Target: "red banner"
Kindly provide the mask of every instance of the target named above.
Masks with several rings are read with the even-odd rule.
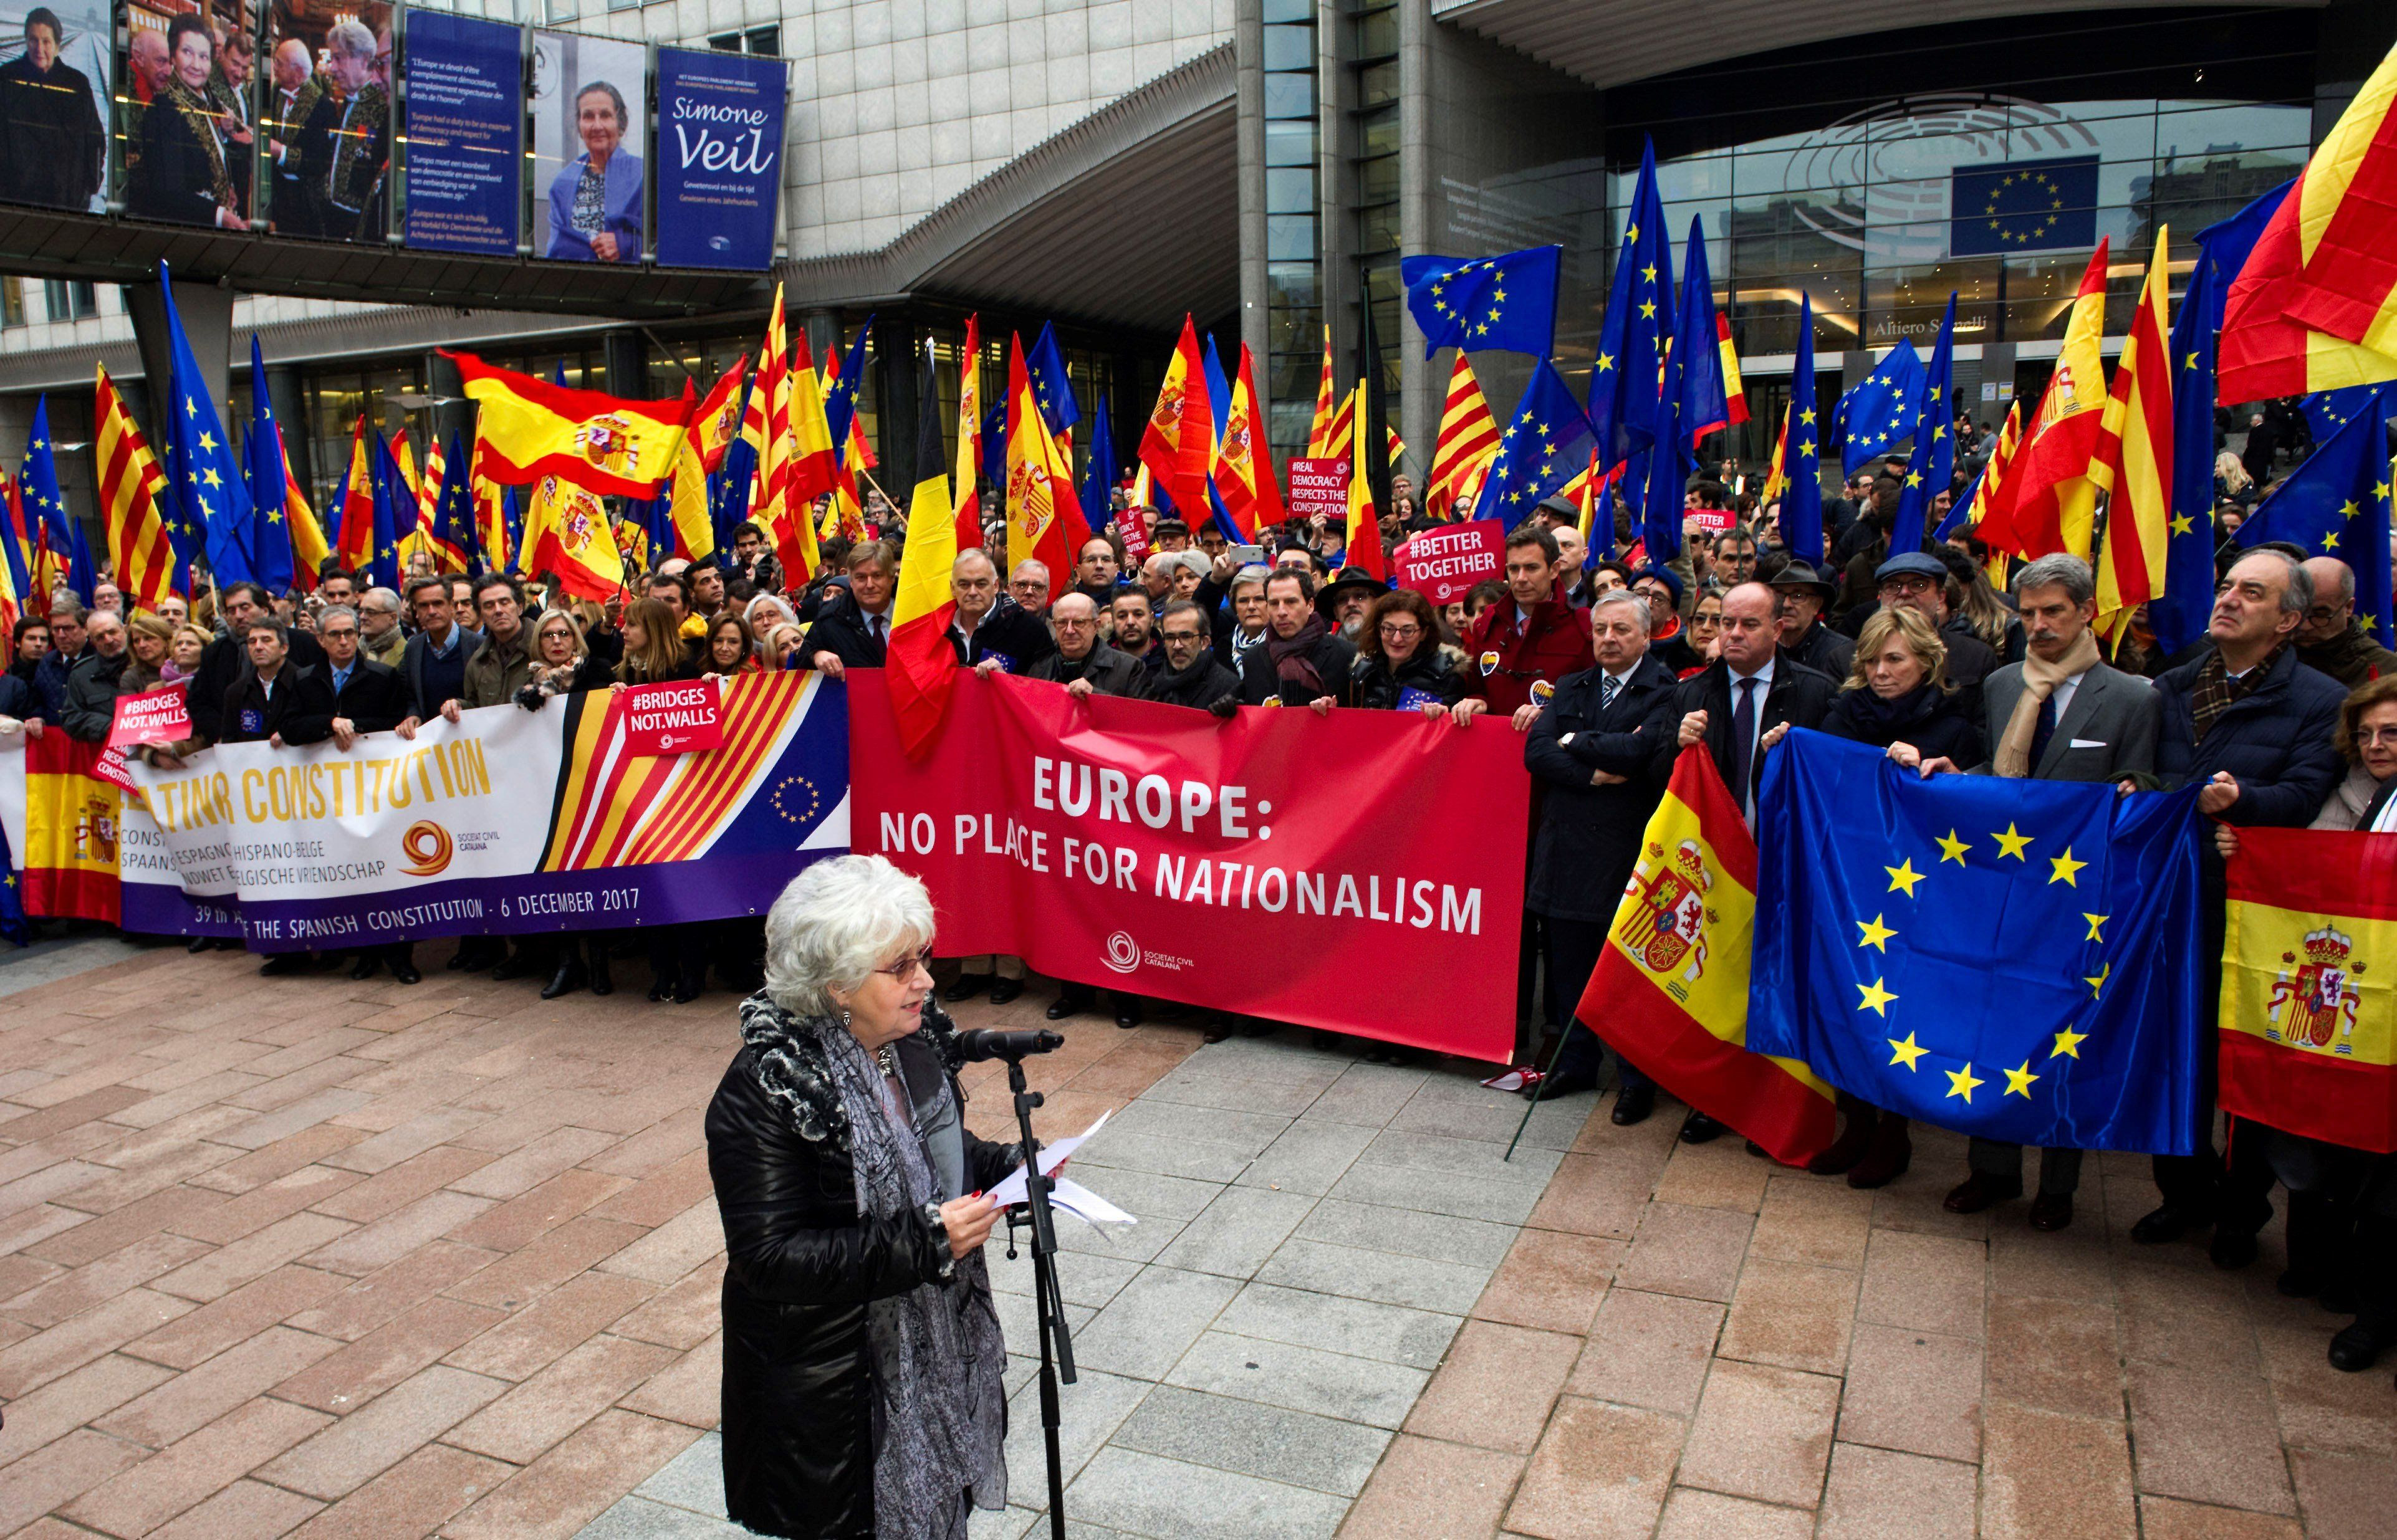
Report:
[[[1435,608],[1463,599],[1479,582],[1503,580],[1505,523],[1496,519],[1477,519],[1419,533],[1399,545],[1394,552],[1396,586],[1421,592]]]
[[[852,850],[883,855],[926,880],[940,914],[940,955],[1011,954],[1058,978],[1500,1063],[1511,1053],[1528,794],[1520,738],[1505,723],[1479,721],[1465,729],[1411,713],[1242,709],[1229,723],[1190,709],[1105,697],[1078,702],[1057,686],[1005,676],[960,678],[943,733],[921,763],[902,754],[881,670],[850,670]]]
[[[711,752],[721,747],[723,737],[721,691],[715,682],[703,679],[630,686],[615,698],[616,717],[626,755],[639,757]]]
[[[176,685],[118,696],[114,703],[111,731],[106,747],[119,750],[151,743],[173,743],[194,736],[183,689]]]

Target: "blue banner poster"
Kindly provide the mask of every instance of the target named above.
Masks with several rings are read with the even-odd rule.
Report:
[[[656,216],[659,261],[664,265],[764,270],[773,260],[788,70],[780,59],[665,48],[659,51]]]
[[[514,25],[412,7],[407,13],[407,136],[405,245],[420,249],[514,255],[518,241],[522,168],[522,33]]]

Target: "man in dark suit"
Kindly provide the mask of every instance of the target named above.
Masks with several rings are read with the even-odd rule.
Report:
[[[1674,695],[1677,732],[1652,750],[1651,775],[1659,786],[1669,782],[1672,762],[1682,748],[1704,743],[1752,830],[1764,755],[1794,726],[1815,729],[1822,721],[1839,687],[1829,676],[1801,663],[1777,649],[1780,597],[1769,585],[1753,582],[1736,585],[1724,596],[1719,658],[1704,671],[1680,682]],[[1681,1133],[1684,1142],[1702,1143],[1720,1134],[1721,1124],[1694,1110]]]
[[[800,654],[808,665],[837,680],[842,677],[845,667],[882,667],[886,660],[891,607],[895,590],[898,558],[889,542],[863,540],[849,552],[846,567],[849,592],[846,599],[825,603],[811,624]]]
[[[2060,782],[2105,783],[2153,774],[2159,720],[2159,702],[2150,683],[2103,663],[2090,626],[2096,616],[2094,579],[2087,564],[2069,555],[2056,553],[2031,562],[2017,574],[2015,588],[2029,649],[2025,662],[2001,666],[1983,682],[1990,759],[1975,772]],[[2023,1194],[2021,1145],[1975,1135],[1968,1142],[1968,1178],[1945,1197],[1947,1211],[1969,1215]],[[2029,1224],[2042,1232],[2060,1230],[2071,1222],[2082,1152],[2072,1148],[2043,1149],[2038,1194],[2029,1210]],[[1957,769],[1944,758],[1925,762],[1925,773]]]
[[[196,738],[206,743],[245,741],[232,736],[223,713],[232,687],[246,680],[253,669],[247,639],[250,622],[274,616],[273,596],[261,584],[236,583],[221,590],[221,602],[228,632],[211,640],[202,653],[187,699]],[[290,663],[298,668],[316,668],[324,663],[325,653],[315,636],[304,631],[286,632],[286,647]],[[328,730],[308,742],[319,741],[329,734]]]
[[[330,735],[337,747],[346,753],[362,734],[402,729],[404,736],[413,737],[413,722],[401,726],[411,716],[408,690],[397,670],[362,654],[360,619],[356,611],[346,606],[328,606],[317,618],[316,635],[326,653],[325,676],[334,696]],[[412,961],[412,943],[402,942],[359,949],[350,976],[361,980],[371,977],[379,966],[387,962],[395,980],[404,984],[417,984],[422,976]]]
[[[248,674],[228,686],[221,702],[220,743],[232,743],[263,741],[275,747],[304,746],[330,738],[335,707],[330,686],[318,669],[295,663],[287,628],[270,616],[259,616],[247,623],[242,635],[250,666]]]
[[[1604,1051],[1600,1040],[1574,1016],[1639,855],[1642,835],[1662,797],[1664,783],[1655,774],[1655,748],[1674,735],[1676,676],[1649,651],[1649,603],[1630,591],[1615,589],[1596,596],[1588,612],[1597,664],[1565,677],[1526,738],[1525,764],[1544,790],[1527,883],[1526,907],[1543,917],[1547,949],[1547,1011],[1563,1038],[1552,1072],[1536,1090],[1543,1099],[1595,1089]],[[1637,1124],[1654,1109],[1654,1084],[1624,1060],[1614,1122]]]
[[[464,623],[464,617],[459,616],[452,588],[444,577],[420,576],[407,584],[407,598],[417,630],[404,644],[397,673],[407,702],[406,716],[421,723],[438,714],[449,702],[463,699],[466,667],[484,645],[482,635]]]
[[[2337,682],[2298,663],[2294,636],[2314,601],[2313,583],[2300,559],[2266,548],[2241,556],[2226,576],[2208,623],[2209,651],[2155,680],[2162,712],[2155,769],[2167,790],[2200,783],[2199,811],[2232,826],[2306,827],[2345,773],[2333,740],[2346,691]],[[2256,1253],[2256,1234],[2271,1215],[2268,1196],[2275,1179],[2259,1138],[2232,1136],[2228,1169],[2208,1142],[2193,1156],[2152,1158],[2162,1204],[2133,1225],[2134,1241],[2163,1243],[2212,1224],[2211,1259],[2224,1269],[2244,1266]],[[2200,1020],[2215,1022],[2225,918],[2223,862],[2209,840],[2202,855],[2205,934],[2201,950],[2211,981]],[[2210,1032],[2200,1064],[2210,1072],[2214,1056]],[[2209,1076],[2203,1110],[2210,1128],[2213,1098]]]

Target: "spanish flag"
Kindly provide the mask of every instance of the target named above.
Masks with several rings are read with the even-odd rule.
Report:
[[[140,609],[154,610],[172,586],[175,560],[163,516],[164,477],[104,367],[98,368],[96,384],[96,456],[100,470],[99,497],[109,552],[121,592]]]
[[[488,365],[474,355],[443,351],[459,368],[466,392],[478,407],[478,434],[488,450],[493,477],[507,485],[525,485],[552,475],[594,492],[640,499],[653,499],[671,471],[697,404],[689,387],[680,398],[643,402],[545,382],[533,377]]]
[[[959,362],[958,433],[953,491],[955,539],[959,548],[982,548],[984,541],[980,498],[979,472],[983,450],[981,415],[979,401],[980,361],[979,313],[969,315]]]
[[[945,716],[958,668],[945,631],[956,609],[949,579],[958,555],[953,502],[944,465],[944,449],[931,345],[928,340],[922,362],[913,489],[908,514],[909,529],[915,531],[898,578],[887,652],[887,682],[903,749],[910,758],[919,758],[931,746]]]
[[[97,745],[79,742],[54,729],[25,742],[26,835],[21,896],[26,913],[36,917],[72,917],[117,922],[121,915],[118,847],[123,794],[118,785],[96,773],[105,751]]]
[[[2225,404],[2326,391],[2397,379],[2397,49],[2379,64],[2319,146],[2269,222],[2227,295],[2219,343],[2216,398]]]
[[[1462,491],[1468,476],[1495,461],[1499,444],[1498,432],[1466,354],[1459,349],[1453,366],[1440,423],[1426,477],[1426,510],[1434,516],[1442,516]]]
[[[623,556],[601,499],[589,489],[557,475],[542,475],[535,485],[527,512],[522,545],[529,555],[526,571],[553,570],[570,596],[602,602],[623,592],[624,582]]]
[[[1191,317],[1185,314],[1185,328],[1164,372],[1159,393],[1137,452],[1138,461],[1149,467],[1184,518],[1195,528],[1209,516],[1209,484],[1214,469],[1215,436],[1202,355]]]
[[[365,415],[362,411],[355,423],[352,449],[335,512],[335,552],[344,569],[354,573],[364,573],[371,567],[375,554],[374,481]]]
[[[2100,346],[2105,315],[2109,241],[2101,240],[2090,260],[2070,311],[2056,368],[2004,483],[1984,493],[1985,509],[1976,533],[1987,544],[2031,558],[2064,551],[2087,561],[2092,552],[2097,485],[2089,473],[2103,422],[2108,394]]]
[[[1286,516],[1264,428],[1262,398],[1254,384],[1252,355],[1244,342],[1230,394],[1218,464],[1217,489],[1227,511],[1239,528],[1244,540],[1254,541],[1260,529],[1282,523]]]
[[[2163,225],[2114,378],[2090,472],[2094,483],[2109,493],[2107,528],[2096,574],[2099,624],[2110,633],[2109,616],[2124,613],[2163,594],[2171,516],[2171,483],[2174,454],[2174,364],[2166,349],[2169,228]]]
[[[332,552],[323,529],[292,471],[289,456],[280,450],[281,431],[279,422],[274,427],[277,436],[279,462],[284,469],[285,484],[282,514],[294,556],[293,584],[301,591],[313,591],[319,583],[322,565]]]
[[[1072,528],[1080,525],[1078,496],[1072,481],[1070,466],[1060,453],[1033,393],[1020,336],[1011,337],[1006,454],[1007,478],[1004,503],[1009,529],[1008,568],[1028,559],[1041,561],[1052,574],[1070,574],[1078,552]]]
[[[1738,425],[1748,421],[1749,417],[1743,379],[1727,311],[1717,310],[1716,326],[1721,373],[1727,404],[1726,425]]]
[[[1833,1142],[1836,1118],[1831,1089],[1800,1062],[1753,1053],[1745,1049],[1757,877],[1756,844],[1705,745],[1694,745],[1679,755],[1665,798],[1643,834],[1640,858],[1576,1015],[1673,1095],[1751,1138],[1784,1164],[1801,1164]]]
[[[2219,1102],[2224,1111],[2305,1136],[2375,1153],[2397,1152],[2397,835],[2245,827],[2227,868],[2227,901],[2219,1023]]]

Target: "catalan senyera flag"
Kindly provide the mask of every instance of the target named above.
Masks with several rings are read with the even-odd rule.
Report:
[[[1833,1142],[1836,1121],[1832,1090],[1801,1063],[1753,1053],[1745,1048],[1758,876],[1756,844],[1709,754],[1702,743],[1684,750],[1676,761],[1666,797],[1645,829],[1637,865],[1576,1014],[1602,1027],[1607,1041],[1672,1094],[1754,1140],[1784,1164],[1801,1164]]]
[[[1348,488],[1344,565],[1359,569],[1386,583],[1389,575],[1365,461],[1362,435],[1352,435],[1351,469]],[[1363,412],[1364,383],[1356,386],[1354,400],[1357,412]]]
[[[2164,592],[2165,556],[2170,531],[2174,440],[2174,362],[2167,349],[2168,226],[2158,227],[2157,242],[2125,344],[2116,368],[2091,469],[2092,479],[2109,494],[2106,532],[2096,572],[2097,611],[2100,626],[2112,631],[2109,616],[2123,614]]]
[[[506,490],[490,475],[487,461],[487,452],[478,434],[470,451],[469,489],[475,517],[477,542],[487,570],[501,572],[514,570],[514,559],[520,555],[513,548],[505,508]]]
[[[1452,368],[1441,420],[1426,476],[1425,511],[1433,516],[1444,516],[1472,472],[1495,459],[1498,448],[1498,431],[1466,355],[1459,350]]]
[[[1052,574],[1069,574],[1080,542],[1072,538],[1065,520],[1079,524],[1078,498],[1068,465],[1064,462],[1033,393],[1020,336],[1011,337],[1006,429],[1007,478],[1004,503],[1009,529],[1008,569],[1027,559],[1041,561]]]
[[[105,752],[100,745],[80,742],[55,729],[25,741],[25,844],[20,894],[26,913],[38,917],[76,917],[117,923],[121,913],[119,836],[124,794],[116,783],[95,773]]]
[[[958,554],[951,490],[944,463],[944,443],[931,344],[927,341],[922,361],[913,488],[908,509],[908,528],[921,532],[909,542],[908,559],[903,563],[893,601],[887,653],[887,682],[904,753],[917,759],[930,749],[945,716],[958,668],[945,632],[956,609],[949,580]]]
[[[1728,425],[1737,425],[1748,420],[1749,411],[1745,395],[1744,382],[1727,312],[1717,310],[1716,320],[1721,376],[1726,398]]]
[[[1217,467],[1216,484],[1225,507],[1246,540],[1254,541],[1260,529],[1282,523],[1287,516],[1263,425],[1264,404],[1253,379],[1252,357],[1244,342],[1232,385]]]
[[[2397,379],[2397,49],[2383,59],[2321,143],[2230,288],[2223,321],[2217,395],[2223,403],[2316,392]]]
[[[1323,349],[1319,385],[1306,454],[1311,458],[1328,457],[1340,452],[1332,436],[1336,417],[1346,403],[1336,395],[1331,328],[1327,324],[1323,328]]]
[[[96,457],[99,467],[99,500],[112,565],[121,592],[140,609],[153,609],[171,589],[175,561],[163,514],[164,476],[103,366],[96,375]]]
[[[1186,314],[1184,329],[1165,369],[1158,395],[1136,454],[1140,462],[1148,466],[1183,517],[1195,526],[1206,517],[1210,506],[1208,485],[1214,467],[1215,438],[1202,356],[1193,320]]]
[[[964,341],[959,355],[959,394],[957,447],[952,495],[954,537],[958,549],[983,548],[984,539],[980,501],[979,470],[984,450],[981,429],[979,316],[977,312],[967,318]]]
[[[488,449],[492,475],[504,485],[525,485],[554,475],[592,491],[635,499],[653,498],[672,468],[697,404],[688,387],[681,397],[652,401],[632,400],[597,392],[573,389],[489,365],[471,354],[443,351],[459,368],[467,395],[478,405],[478,435]]]
[[[2243,827],[2238,850],[2227,863],[2227,904],[2219,1022],[2219,1103],[2226,1112],[2299,1134],[2379,1154],[2397,1151],[2397,835]]]
[[[362,411],[355,423],[351,452],[335,511],[335,552],[344,569],[354,573],[367,571],[373,562],[375,548],[374,484],[366,418]]]
[[[418,490],[418,524],[413,539],[432,554],[437,573],[464,573],[467,569],[466,551],[460,539],[465,531],[451,529],[444,518],[445,494],[449,489],[451,468],[440,438],[429,435],[422,479]]]
[[[1977,533],[1988,544],[2031,558],[2064,551],[2086,560],[2091,556],[2097,488],[2088,473],[2105,417],[2106,378],[2101,352],[2109,241],[2101,240],[2090,260],[2070,313],[2056,368],[2004,482],[1990,495]]]

